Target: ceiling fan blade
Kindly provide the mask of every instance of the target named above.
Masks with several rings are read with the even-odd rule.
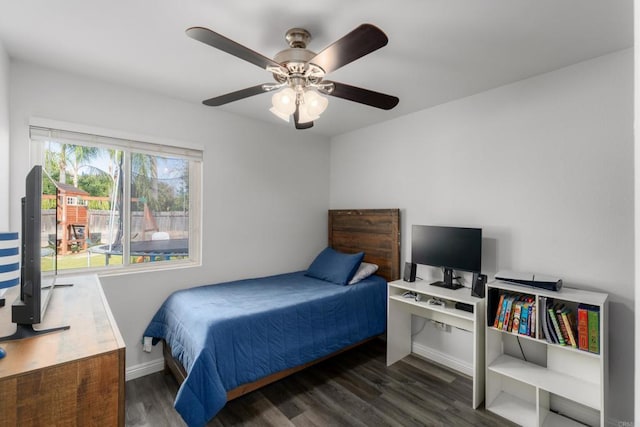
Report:
[[[263,84],[262,84],[236,91],[229,93],[216,97],[205,100],[202,103],[208,106],[219,106],[235,101],[259,94],[268,91],[263,88]]]
[[[271,59],[264,56],[244,46],[213,31],[203,27],[191,27],[186,30],[186,34],[190,37],[196,40],[223,51],[244,60],[256,65],[264,70],[269,66],[282,68],[280,64]]]
[[[341,83],[325,81],[322,81],[326,83],[333,83],[333,91],[322,92],[332,96],[349,100],[385,110],[389,110],[395,107],[399,102],[399,98],[389,95]]]
[[[293,115],[294,119],[295,128],[300,130],[305,129],[307,129],[313,127],[313,121],[302,123],[299,122],[299,107],[300,106],[296,105],[296,109]]]
[[[388,38],[380,29],[370,24],[363,24],[358,27],[320,52],[308,62],[317,65],[323,69],[325,73],[329,73],[347,64],[384,46],[388,43]]]

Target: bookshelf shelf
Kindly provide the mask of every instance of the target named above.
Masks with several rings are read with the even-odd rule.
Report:
[[[493,332],[501,334],[506,334],[512,336],[516,336],[520,338],[521,339],[528,340],[532,340],[535,342],[539,341],[538,340],[537,338],[528,336],[529,335],[524,335],[512,332],[504,331],[505,330],[495,328],[495,327],[490,326],[487,328]]]
[[[600,410],[600,396],[599,385],[582,379],[533,364],[514,357],[502,354],[487,367],[491,371],[503,375],[548,391],[552,393],[566,398],[596,409]]]
[[[607,294],[565,288],[555,292],[494,281],[488,284],[486,289],[487,301],[485,341],[486,379],[486,408],[521,425],[571,426],[576,425],[605,426],[605,391],[607,387]],[[597,335],[598,348],[591,351],[575,348],[571,344],[563,345],[547,342],[542,322],[549,322],[546,310],[541,310],[542,302],[553,302],[553,312],[561,313],[560,307],[565,307],[570,317],[586,304],[598,314],[597,322],[592,324]],[[505,301],[508,295],[513,301],[528,301],[536,306],[535,325],[528,336],[493,327],[501,311],[508,311],[507,304],[501,305],[501,296]],[[577,325],[569,321],[566,328],[577,329]],[[563,331],[558,332],[564,335],[569,335]]]
[[[425,301],[419,301],[417,302],[397,295],[393,295],[388,297],[393,300],[402,302],[402,303],[422,309],[426,308],[430,309],[433,313],[442,313],[465,321],[474,322],[474,314],[463,310],[457,309],[449,305],[442,306],[438,306],[430,305]]]

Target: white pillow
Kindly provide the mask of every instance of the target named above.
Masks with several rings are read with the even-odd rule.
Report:
[[[348,285],[354,284],[370,276],[375,273],[379,269],[378,265],[370,263],[361,262],[353,278],[349,281]]]

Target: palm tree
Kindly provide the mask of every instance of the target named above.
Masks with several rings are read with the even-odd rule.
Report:
[[[72,162],[71,166],[73,175],[73,185],[78,188],[78,184],[79,170],[84,166],[90,166],[92,160],[95,160],[98,156],[100,152],[100,149],[96,147],[92,147],[77,145],[66,145],[71,154]]]
[[[155,156],[137,153],[131,153],[132,194],[134,197],[145,198],[150,204],[153,210],[158,198],[158,174],[157,157]]]
[[[56,157],[57,157],[59,173],[59,181],[62,183],[66,183],[67,167],[70,165],[73,178],[73,185],[78,188],[79,170],[85,166],[90,166],[92,160],[94,160],[99,154],[100,148],[79,145],[67,144],[60,144],[60,150]]]
[[[60,144],[61,148],[60,152],[58,156],[59,181],[59,182],[67,184],[66,183],[66,171],[67,163],[66,158],[67,144]]]

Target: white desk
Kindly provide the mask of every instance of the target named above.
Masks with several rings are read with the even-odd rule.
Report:
[[[432,286],[425,281],[407,282],[400,280],[388,283],[387,326],[387,367],[410,354],[412,346],[411,329],[411,314],[457,327],[472,332],[473,336],[473,407],[477,408],[484,400],[484,323],[485,300],[471,296],[469,288],[453,290]],[[474,308],[473,313],[454,308],[456,302],[471,304]],[[407,291],[413,291],[421,296],[421,301],[401,296]],[[427,302],[434,297],[445,302],[444,306],[432,305]]]

